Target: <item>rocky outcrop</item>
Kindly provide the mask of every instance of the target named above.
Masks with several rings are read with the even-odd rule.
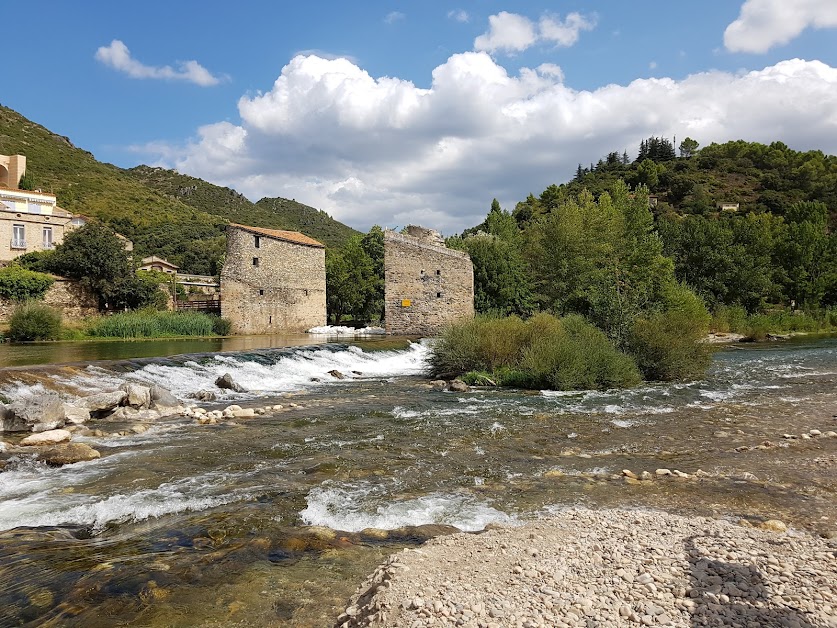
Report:
[[[454,392],[470,392],[470,387],[466,383],[458,379],[454,379],[456,380],[451,381],[447,389]]]
[[[104,392],[81,398],[77,404],[89,410],[91,414],[98,414],[112,411],[123,403],[128,398],[128,393],[123,390],[108,392]]]
[[[65,419],[64,407],[57,393],[50,391],[45,391],[24,399],[19,399],[4,407],[0,415],[0,430],[12,432],[41,432],[58,428],[64,425]]]
[[[60,429],[55,429],[33,434],[21,440],[20,446],[36,446],[53,445],[64,442],[69,441],[72,435],[68,430]]]
[[[64,403],[65,421],[67,424],[80,425],[90,420],[90,411],[86,408],[81,407],[67,403]]]
[[[150,407],[152,402],[151,395],[151,390],[149,387],[133,383],[127,383],[122,386],[121,390],[125,391],[127,396],[125,402],[130,407],[141,409]]]

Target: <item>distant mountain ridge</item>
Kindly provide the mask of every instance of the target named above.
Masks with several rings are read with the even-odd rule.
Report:
[[[168,259],[185,271],[200,274],[217,274],[224,249],[224,227],[230,221],[263,227],[301,231],[331,247],[339,247],[357,231],[333,219],[324,212],[292,200],[268,199],[253,203],[234,190],[169,170],[144,166],[126,169],[98,161],[91,153],[77,147],[66,137],[56,134],[7,107],[0,105],[0,154],[24,154],[27,158],[27,168],[37,187],[55,194],[61,207],[75,213],[100,219],[134,242],[136,255],[157,255]]]

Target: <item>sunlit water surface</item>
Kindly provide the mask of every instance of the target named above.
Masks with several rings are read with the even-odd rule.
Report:
[[[513,524],[574,505],[644,507],[753,520],[778,518],[815,532],[837,528],[837,439],[786,440],[782,434],[837,430],[837,339],[823,339],[723,349],[717,353],[710,373],[703,382],[650,385],[626,391],[559,393],[488,389],[456,394],[431,390],[424,375],[429,346],[417,342],[394,350],[381,343],[271,349],[0,372],[0,389],[9,397],[33,394],[45,386],[70,397],[114,388],[127,380],[162,384],[185,401],[227,371],[251,393],[230,395],[206,407],[285,405],[285,409],[235,423],[200,426],[186,419],[162,420],[138,436],[78,437],[102,452],[101,460],[51,469],[23,457],[13,459],[0,479],[0,625],[77,626],[322,626],[331,625],[362,578],[388,553],[453,527],[474,532],[491,523]],[[702,479],[661,479],[638,485],[627,484],[618,475],[624,469],[653,472],[659,467],[710,474]],[[101,422],[94,426],[112,434],[130,425]],[[333,368],[350,377],[341,381],[327,374]],[[769,449],[735,450],[754,447],[769,440]]]

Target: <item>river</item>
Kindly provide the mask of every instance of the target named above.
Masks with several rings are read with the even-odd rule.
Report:
[[[424,375],[429,347],[423,342],[369,343],[259,349],[0,371],[0,391],[12,398],[52,388],[73,396],[115,388],[126,380],[162,384],[184,400],[227,371],[251,393],[230,395],[207,407],[284,405],[260,417],[203,426],[182,418],[159,421],[141,435],[75,438],[103,452],[100,460],[52,469],[21,456],[0,473],[0,625],[63,626],[330,626],[357,585],[388,554],[452,527],[475,532],[490,524],[512,524],[572,506],[651,508],[753,521],[775,518],[815,532],[837,529],[837,437],[783,438],[837,429],[837,338],[730,347],[717,351],[709,375],[700,382],[652,384],[625,391],[540,392],[482,389],[463,394],[431,390]],[[660,467],[687,472],[692,478],[661,477],[640,485],[623,482],[622,469],[653,472]],[[127,425],[100,423],[96,426],[111,434]],[[334,368],[349,377],[341,381],[327,374]]]

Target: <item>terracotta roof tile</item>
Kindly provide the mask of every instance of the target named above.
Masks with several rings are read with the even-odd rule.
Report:
[[[252,233],[285,241],[297,244],[319,248],[325,248],[325,245],[299,232],[282,230],[269,229],[238,224],[234,223],[230,223],[230,227],[238,228]]]

